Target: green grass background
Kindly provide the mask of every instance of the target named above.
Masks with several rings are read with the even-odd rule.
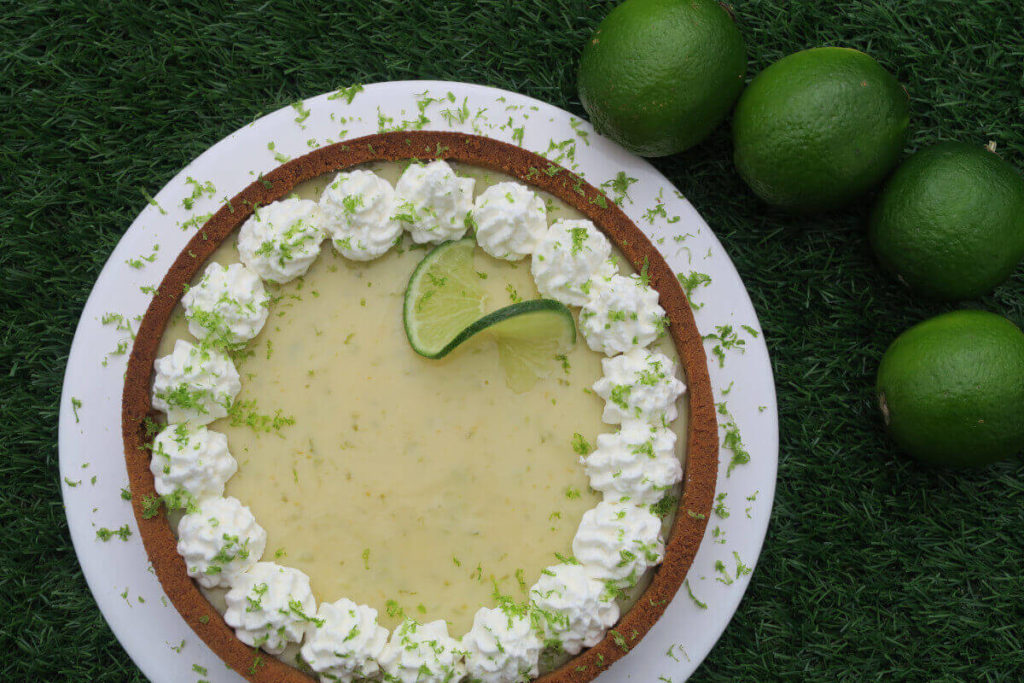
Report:
[[[110,633],[86,587],[69,541],[58,482],[56,432],[59,392],[71,336],[88,292],[110,251],[143,205],[142,189],[153,193],[197,154],[259,114],[349,83],[421,78],[467,81],[520,91],[585,116],[574,89],[580,47],[614,3],[571,0],[241,3],[209,2],[135,3],[71,0],[64,2],[0,2],[0,534],[0,681],[123,681],[143,678]],[[703,214],[725,246],[750,290],[770,347],[779,395],[781,445],[778,492],[765,550],[735,619],[693,681],[835,680],[1021,680],[1024,663],[1024,465],[1020,457],[975,473],[927,470],[897,455],[883,435],[871,391],[876,364],[887,345],[903,328],[952,307],[921,301],[878,271],[865,240],[863,225],[869,199],[834,215],[794,218],[769,210],[747,191],[730,162],[729,130],[723,126],[695,150],[655,162]],[[754,73],[788,53],[818,45],[844,45],[867,51],[898,76],[913,97],[908,152],[937,140],[996,141],[1006,160],[1024,167],[1024,7],[1019,0],[856,0],[845,2],[756,0],[734,3]],[[1024,280],[1020,271],[991,297],[964,305],[994,310],[1024,324]]]

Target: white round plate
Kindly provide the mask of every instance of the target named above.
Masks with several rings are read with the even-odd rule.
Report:
[[[145,207],[117,245],[94,286],[77,327],[63,384],[59,437],[62,489],[72,540],[91,591],[115,635],[146,676],[156,682],[204,679],[216,683],[242,681],[196,636],[167,601],[147,559],[128,502],[121,497],[127,481],[120,427],[122,381],[132,334],[149,302],[148,288],[155,286],[205,217],[259,176],[317,146],[400,127],[473,132],[522,146],[572,169],[620,200],[625,213],[651,237],[672,268],[697,285],[691,291],[698,326],[704,335],[723,443],[735,447],[721,449],[717,508],[684,586],[660,620],[634,650],[599,677],[599,681],[684,682],[707,655],[738,607],[761,549],[771,511],[776,478],[778,434],[774,385],[767,351],[753,307],[736,270],[712,232],[689,202],[652,166],[596,134],[590,124],[544,102],[498,89],[454,82],[406,81],[380,83],[320,95],[264,116],[221,140],[176,175]],[[126,525],[132,536],[99,540],[98,529],[118,530]],[[749,452],[749,462],[730,467],[739,448]]]

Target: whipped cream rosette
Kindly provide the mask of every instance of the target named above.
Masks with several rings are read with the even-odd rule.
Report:
[[[267,535],[263,528],[257,523],[250,509],[233,497],[219,497],[202,500],[195,510],[183,515],[178,525],[178,552],[185,561],[187,573],[205,588],[230,587],[239,574],[252,568],[261,558],[265,549]]]
[[[190,499],[198,501],[223,495],[225,483],[237,470],[237,462],[229,451],[226,437],[201,425],[193,426],[187,423],[166,425],[155,437],[151,448],[150,469],[153,475],[156,492],[162,496],[173,496],[185,494],[185,503]]]
[[[615,274],[608,277],[593,280],[587,301],[583,304],[580,314],[580,326],[589,347],[593,350],[610,356],[647,346],[657,339],[667,324],[665,312],[658,302],[659,294],[635,274],[628,276]]]
[[[682,465],[675,453],[676,435],[672,430],[659,424],[630,419],[623,422],[618,432],[599,434],[596,440],[596,449],[588,455],[580,458],[592,488],[603,493],[606,501],[615,502],[627,500],[637,505],[648,505],[656,503],[664,497],[666,491],[682,479]]]
[[[500,608],[481,608],[476,612],[472,628],[461,640],[462,646],[466,652],[466,667],[469,680],[481,683],[527,683],[539,674],[539,659],[542,648],[542,642],[534,630],[527,609],[515,610],[508,607]]]
[[[212,339],[228,346],[245,342],[256,337],[263,327],[269,314],[269,300],[260,277],[252,270],[241,264],[232,264],[226,267],[214,262],[207,267],[200,281],[183,295],[182,302],[190,333],[200,340]]]
[[[458,177],[446,162],[438,160],[427,164],[413,163],[404,171],[395,186],[395,199],[396,205],[394,218],[402,222],[416,244],[442,242],[461,238],[468,229],[467,216],[473,205],[473,190],[475,183],[474,179]]]
[[[374,678],[380,673],[379,661],[388,640],[388,630],[378,625],[376,609],[363,605],[358,605],[344,597],[332,603],[321,603],[315,615],[321,624],[312,623],[301,649],[302,660],[325,681],[348,683],[355,680]]]
[[[582,565],[565,563],[546,568],[537,583],[530,589],[531,604],[538,613],[541,626],[546,640],[556,642],[565,653],[576,655],[585,647],[591,647],[601,640],[607,630],[618,620],[620,612],[618,606],[604,584],[587,572]]]
[[[299,570],[268,562],[258,562],[247,571],[237,576],[225,597],[227,608],[224,614],[224,621],[235,630],[236,636],[245,644],[262,649],[271,654],[281,654],[289,643],[300,643],[310,624],[319,626],[321,622],[316,616],[316,602],[311,589],[308,576]]]
[[[475,200],[471,214],[474,225],[477,243],[485,252],[496,258],[513,261],[531,255],[548,228],[545,203],[538,195],[523,185],[513,182],[501,182],[486,188]]]
[[[641,348],[616,356],[602,360],[603,376],[593,384],[593,390],[606,401],[602,417],[603,421],[609,424],[617,424],[629,419],[635,419],[660,424],[671,422],[679,416],[676,401],[685,389],[685,385],[675,376],[675,364],[665,354]]]
[[[596,227],[591,221],[583,219],[559,219],[550,226],[534,250],[531,262],[531,272],[539,291],[543,296],[555,299],[567,305],[581,306],[586,303],[595,279],[609,277],[617,271],[611,259],[611,243]]]
[[[296,198],[288,198],[257,208],[240,228],[237,245],[241,261],[264,279],[280,284],[288,282],[306,273],[319,254],[325,236],[319,217],[319,210],[315,201]]]
[[[640,507],[631,503],[613,503],[604,501],[584,514],[572,544],[573,553],[588,574],[602,581],[611,581],[615,586],[627,588],[633,586],[646,569],[660,562],[664,554],[664,542],[661,536],[661,520],[646,507]]]
[[[386,681],[397,683],[453,683],[462,680],[465,674],[464,653],[459,642],[449,636],[445,621],[439,620],[423,624],[407,618],[393,633],[379,660]]]
[[[338,253],[349,259],[357,261],[368,261],[380,257],[396,244],[402,233],[402,224],[392,217],[395,209],[395,191],[389,182],[371,171],[362,170],[339,173],[325,188],[319,200],[320,217],[327,234]]]
[[[231,359],[219,351],[198,347],[185,340],[177,340],[171,354],[157,359],[154,364],[155,376],[152,391],[152,407],[164,412],[171,423],[189,422],[194,425],[203,425],[226,416],[229,408],[241,388],[239,376]]]

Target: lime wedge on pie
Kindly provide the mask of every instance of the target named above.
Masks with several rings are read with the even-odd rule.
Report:
[[[510,387],[519,392],[530,387],[537,378],[549,374],[558,355],[563,354],[576,343],[575,322],[571,312],[563,303],[550,299],[538,299],[519,302],[485,314],[479,279],[471,264],[476,241],[470,238],[442,244],[429,253],[413,272],[406,290],[403,313],[406,333],[411,346],[419,354],[429,358],[441,358],[482,332],[497,342],[502,366]]]
[[[409,342],[417,353],[429,358],[440,358],[446,355],[463,341],[458,334],[483,315],[484,296],[473,268],[474,239],[467,238],[443,243],[432,250],[418,265],[411,275],[405,294],[403,309],[404,325]]]
[[[574,320],[569,309],[560,302],[549,299],[536,299],[513,304],[486,315],[464,331],[466,338],[485,328],[497,341],[500,361],[508,384],[513,391],[522,392],[531,388],[537,379],[548,376],[557,364],[557,357],[567,352],[576,342],[576,332]]]

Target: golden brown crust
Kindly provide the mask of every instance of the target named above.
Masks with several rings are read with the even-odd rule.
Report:
[[[283,198],[300,182],[366,162],[378,160],[445,159],[486,167],[512,176],[563,199],[601,228],[638,271],[644,264],[670,320],[669,329],[683,365],[689,393],[689,420],[683,492],[677,518],[667,541],[665,560],[656,570],[651,584],[606,639],[540,679],[543,683],[581,683],[589,681],[631,649],[655,623],[684,580],[701,541],[712,506],[718,467],[717,423],[703,345],[689,305],[676,277],[653,245],[613,202],[573,173],[531,152],[496,140],[459,133],[418,131],[371,135],[322,148],[286,163],[247,187],[210,218],[179,255],[161,283],[143,319],[128,361],[122,404],[122,429],[134,511],[147,553],[166,594],[190,626],[230,667],[251,681],[307,683],[313,679],[298,670],[242,644],[189,577],[176,548],[176,539],[163,512],[149,519],[143,517],[143,499],[156,494],[150,469],[144,420],[151,413],[150,384],[157,348],[172,312],[184,289],[220,243],[252,214],[253,207]]]

